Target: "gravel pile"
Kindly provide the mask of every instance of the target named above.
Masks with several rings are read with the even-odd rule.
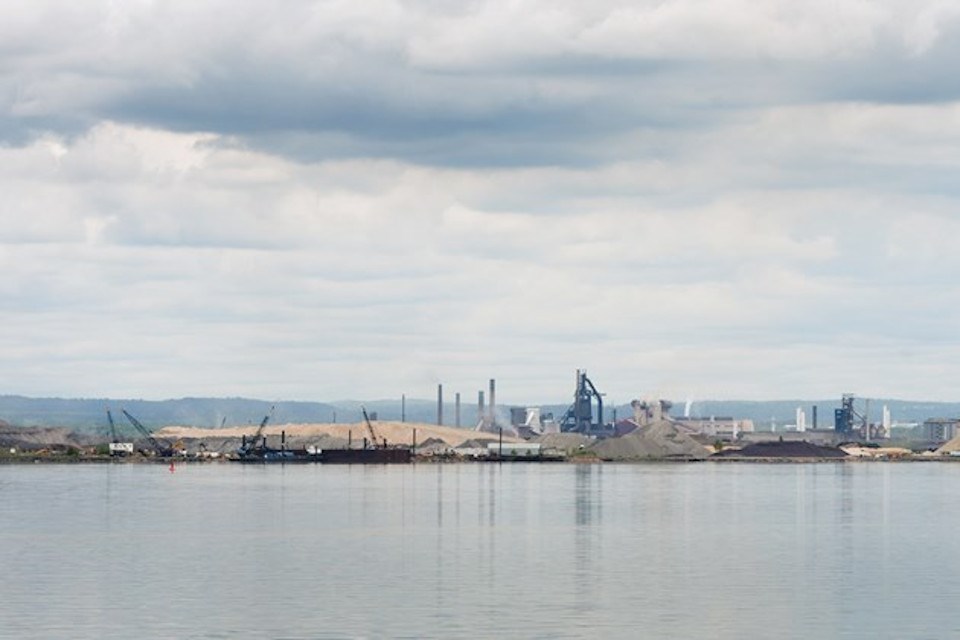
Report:
[[[466,440],[456,447],[458,449],[474,449],[479,448],[486,449],[489,443],[493,442],[494,443],[498,442],[498,438],[494,437],[492,438],[475,438]],[[504,440],[504,442],[509,442],[511,441]]]
[[[416,446],[416,454],[426,456],[437,455],[444,455],[452,452],[453,448],[442,439],[438,438],[429,438]]]
[[[739,450],[730,449],[717,453],[714,457],[729,458],[842,458],[847,457],[847,453],[838,448],[818,445],[802,441],[789,441],[781,442],[776,441],[750,444]]]
[[[530,441],[542,444],[543,449],[550,449],[572,453],[591,446],[596,442],[596,438],[577,433],[553,433],[537,436]]]
[[[34,449],[50,447],[79,447],[83,444],[77,436],[67,428],[51,427],[12,427],[8,425],[0,428],[0,446],[7,447],[16,447],[26,449]]]
[[[640,427],[625,436],[603,439],[590,448],[601,460],[610,461],[688,460],[701,460],[708,457],[708,450],[668,420],[662,420]]]

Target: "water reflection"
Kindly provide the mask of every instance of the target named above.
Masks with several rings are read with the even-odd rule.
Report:
[[[575,523],[579,526],[589,525],[594,523],[600,525],[602,518],[602,480],[603,466],[598,464],[577,464],[575,470]]]
[[[602,507],[603,499],[603,466],[596,464],[578,464],[574,473],[574,568],[573,575],[576,597],[575,609],[579,615],[586,616],[597,607],[598,592],[603,590],[598,586],[598,578],[596,571],[599,551],[598,542],[601,536]]]
[[[443,480],[445,465],[441,464],[437,464],[436,467],[437,471],[435,480],[436,484],[436,517],[438,530],[443,531],[444,490],[444,485]]]
[[[958,465],[474,465],[380,468],[183,466],[174,476],[152,467],[0,469],[0,562],[6,577],[0,584],[0,627],[11,637],[127,638],[133,628],[141,638],[172,637],[551,637],[749,638],[770,635],[800,638],[950,637],[956,625],[942,595],[960,591],[954,558],[960,556],[960,509],[952,500],[960,479]]]

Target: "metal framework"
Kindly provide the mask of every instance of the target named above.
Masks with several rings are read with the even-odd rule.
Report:
[[[159,457],[172,457],[174,450],[173,444],[165,440],[162,441],[153,436],[151,432],[134,417],[123,408],[122,412],[127,419],[137,430],[151,445]]]
[[[370,438],[370,443],[373,449],[385,448],[386,446],[385,441],[382,446],[378,441],[377,435],[365,407],[362,406],[361,409]]]
[[[274,412],[275,406],[271,406],[269,413],[264,417],[259,425],[257,430],[252,438],[248,441],[243,437],[241,446],[237,453],[242,456],[248,455],[259,449],[266,450],[266,444],[262,439],[262,435],[264,430],[271,418]]]
[[[841,402],[841,408],[835,409],[834,413],[835,421],[835,431],[846,436],[859,435],[858,432],[862,426],[865,430],[867,421],[865,416],[857,412],[854,405],[855,397],[853,394],[843,394]]]
[[[573,403],[568,409],[562,418],[560,424],[561,431],[585,433],[602,430],[604,422],[603,402],[602,395],[587,375],[586,371],[577,370],[577,385]],[[597,422],[593,421],[593,412],[594,402],[596,406]]]

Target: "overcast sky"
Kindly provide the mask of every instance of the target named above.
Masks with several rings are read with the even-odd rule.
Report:
[[[240,396],[308,400],[432,397],[438,382],[470,403],[493,376],[502,402],[562,402],[573,393],[574,371],[582,367],[615,403],[650,396],[703,399],[832,398],[849,391],[864,396],[957,401],[960,372],[960,3],[954,0],[707,0],[617,1],[355,0],[260,2],[7,0],[0,16],[0,394],[100,397]]]

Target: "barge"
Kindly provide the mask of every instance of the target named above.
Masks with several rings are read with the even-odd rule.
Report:
[[[366,449],[321,449],[312,447],[307,449],[295,450],[255,449],[238,456],[232,460],[244,463],[294,463],[361,464],[404,464],[412,462],[413,456],[412,450],[407,447]]]

